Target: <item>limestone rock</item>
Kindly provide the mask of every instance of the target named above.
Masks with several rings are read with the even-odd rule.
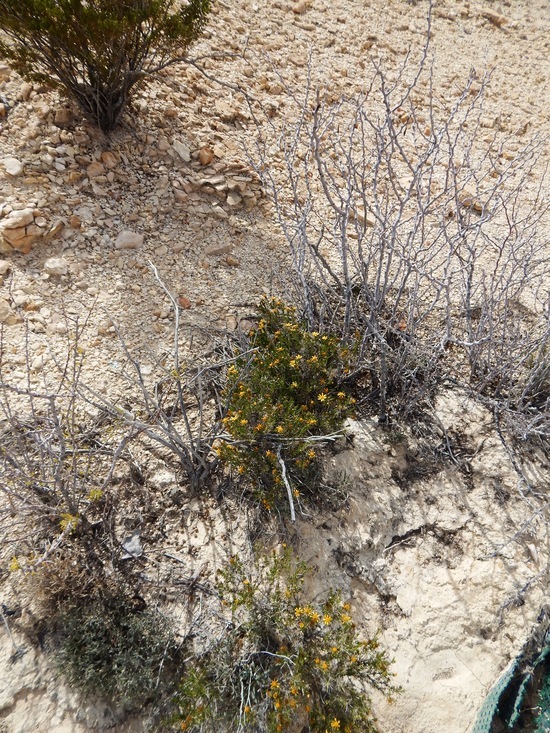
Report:
[[[104,166],[108,169],[113,169],[117,167],[118,163],[116,156],[110,151],[106,151],[101,154],[101,161]]]
[[[11,69],[6,64],[2,63],[0,63],[0,82],[8,80],[11,74]]]
[[[12,266],[11,262],[7,260],[0,260],[0,276],[7,274],[10,270]]]
[[[97,161],[93,161],[93,162],[89,164],[86,170],[89,179],[95,178],[105,173],[105,167],[101,162]]]
[[[141,246],[144,240],[144,235],[128,230],[124,230],[120,232],[115,241],[115,247],[118,249],[135,249]]]
[[[187,145],[180,141],[174,140],[172,144],[173,148],[183,161],[187,163],[191,161],[191,156],[190,149]]]
[[[54,276],[59,276],[66,275],[68,271],[69,264],[67,260],[63,258],[52,257],[46,260],[44,264],[44,271],[48,274]]]
[[[199,151],[198,158],[200,163],[204,166],[209,165],[212,161],[214,157],[214,151],[208,146],[203,146]]]
[[[232,245],[228,243],[221,244],[212,244],[205,248],[204,255],[208,257],[211,256],[218,256],[222,255],[227,254],[231,251]]]
[[[11,156],[7,156],[0,161],[4,167],[5,170],[10,176],[15,177],[19,176],[23,171],[24,167],[22,162],[16,158]]]
[[[0,324],[7,325],[13,325],[17,323],[21,320],[15,313],[10,306],[7,300],[0,298]]]

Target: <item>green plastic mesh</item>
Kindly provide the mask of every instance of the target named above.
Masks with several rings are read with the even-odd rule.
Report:
[[[479,712],[475,723],[471,733],[490,733],[493,720],[498,709],[498,704],[501,696],[507,686],[513,677],[517,666],[517,660],[514,660],[506,671],[501,677],[493,686],[487,696]]]

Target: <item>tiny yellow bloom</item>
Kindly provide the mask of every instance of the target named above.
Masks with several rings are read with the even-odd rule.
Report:
[[[282,432],[283,434],[284,430],[283,426],[279,425],[275,428],[275,429],[277,433],[281,434]]]
[[[244,709],[244,711],[245,715],[250,713],[251,711],[251,707],[248,705],[246,705]]]
[[[309,458],[315,458],[316,456],[316,454],[314,450],[312,449],[310,449],[307,454]]]
[[[352,617],[347,614],[342,614],[341,617],[341,619],[344,624],[349,623],[352,619],[350,618]]]
[[[291,388],[297,388],[298,386],[298,382],[294,381],[291,384]]]
[[[340,392],[337,393],[338,398],[343,399],[346,397],[345,393],[340,391]]]
[[[271,688],[272,689],[276,689],[280,687],[279,682],[275,679],[273,679],[270,686]]]
[[[326,614],[323,616],[323,620],[325,624],[325,625],[329,625],[332,621],[332,616],[328,614]]]
[[[319,394],[317,397],[318,400],[322,402],[326,401],[327,397],[327,395],[323,393],[324,394]]]
[[[336,730],[340,728],[340,722],[338,719],[334,718],[331,722],[331,728],[334,730]]]

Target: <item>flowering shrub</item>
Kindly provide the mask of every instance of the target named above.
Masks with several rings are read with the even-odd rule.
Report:
[[[295,309],[287,306],[278,300],[263,300],[259,307],[261,318],[257,331],[251,336],[250,348],[228,369],[226,392],[229,408],[223,422],[229,438],[218,450],[222,458],[241,473],[252,477],[265,508],[269,509],[285,498],[285,478],[297,499],[300,495],[300,488],[307,485],[305,478],[315,465],[322,436],[332,435],[341,430],[344,419],[351,414],[354,401],[342,387],[342,380],[349,371],[350,353],[334,336],[309,331],[297,318]]]
[[[308,568],[302,563],[297,563],[289,550],[285,549],[281,554],[274,553],[258,564],[255,572],[248,574],[240,560],[234,557],[219,575],[218,588],[222,602],[231,613],[231,623],[226,634],[207,652],[192,662],[180,686],[173,721],[183,731],[200,732],[225,730],[238,733],[260,732],[273,733],[307,730],[311,733],[367,733],[377,731],[366,686],[374,687],[389,695],[397,689],[392,685],[388,657],[379,647],[376,639],[360,640],[352,619],[351,606],[333,591],[320,606],[305,602],[302,596],[303,580]]]

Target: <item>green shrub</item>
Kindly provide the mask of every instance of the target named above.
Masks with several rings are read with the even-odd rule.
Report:
[[[261,319],[257,330],[251,337],[249,347],[228,370],[225,394],[229,407],[223,423],[230,438],[218,449],[221,457],[241,473],[251,477],[266,510],[285,501],[286,489],[284,479],[288,480],[296,497],[301,493],[298,485],[308,488],[307,474],[314,468],[323,436],[332,435],[341,430],[344,419],[351,414],[354,401],[341,386],[349,367],[350,353],[334,336],[309,331],[298,319],[294,309],[274,299],[262,301],[259,308]]]
[[[164,688],[167,673],[176,657],[176,647],[168,621],[158,613],[143,608],[123,592],[112,592],[94,596],[78,604],[70,602],[60,608],[53,619],[56,629],[54,652],[60,669],[70,686],[87,695],[97,696],[128,707],[134,708],[155,699]]]
[[[187,4],[170,0],[0,0],[0,16],[6,39],[0,38],[0,55],[5,56],[19,73],[30,80],[56,84],[104,131],[111,131],[120,120],[131,93],[158,71],[182,57],[191,43],[197,39],[203,29],[210,6],[210,0],[192,0]]]
[[[303,563],[297,563],[289,550],[285,549],[281,554],[274,553],[259,563],[256,572],[248,573],[239,559],[232,558],[227,568],[220,572],[218,588],[222,602],[231,612],[231,621],[224,636],[207,652],[191,662],[176,697],[176,712],[171,720],[179,729],[192,732],[229,731],[233,733],[274,733],[306,730],[310,733],[366,733],[377,731],[366,686],[374,687],[389,695],[398,690],[392,685],[388,657],[380,649],[376,639],[360,640],[353,622],[349,604],[343,602],[339,593],[331,592],[325,602],[315,606],[304,601],[302,593],[303,581],[308,569]]]

